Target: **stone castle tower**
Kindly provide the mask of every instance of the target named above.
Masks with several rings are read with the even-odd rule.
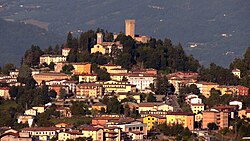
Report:
[[[125,35],[128,36],[128,35],[132,37],[134,40],[135,34],[135,20],[133,19],[126,19],[125,22]]]

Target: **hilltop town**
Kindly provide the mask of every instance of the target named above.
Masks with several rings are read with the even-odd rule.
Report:
[[[135,19],[127,19],[125,23],[125,33],[114,34],[102,29],[92,30],[83,33],[78,37],[74,37],[70,31],[64,44],[42,50],[39,46],[33,45],[26,51],[21,60],[21,67],[17,68],[12,64],[6,64],[1,68],[0,81],[0,141],[39,141],[53,140],[66,141],[114,141],[179,140],[238,140],[250,138],[250,89],[250,48],[247,49],[242,59],[237,58],[231,63],[230,68],[224,68],[212,63],[207,69],[203,66],[192,56],[186,54],[182,48],[181,44],[173,45],[170,39],[161,40],[145,35],[136,35],[135,30]]]

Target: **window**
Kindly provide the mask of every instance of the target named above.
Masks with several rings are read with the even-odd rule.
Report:
[[[140,130],[141,131],[143,131],[143,127],[141,125]]]
[[[130,126],[129,131],[132,131],[132,128]]]

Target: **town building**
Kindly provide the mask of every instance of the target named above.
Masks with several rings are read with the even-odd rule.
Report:
[[[63,56],[67,57],[69,54],[71,50],[71,48],[62,48],[62,56]]]
[[[143,123],[146,124],[147,124],[147,129],[149,132],[152,128],[157,126],[158,124],[158,120],[157,116],[153,115],[149,115],[145,117],[143,117]]]
[[[119,81],[115,81],[111,80],[112,81],[97,81],[96,84],[101,84],[103,86],[105,94],[114,93],[118,93],[123,92],[121,93],[126,93],[130,92],[131,93],[136,92],[136,86],[132,84],[131,84],[128,82]]]
[[[238,106],[238,110],[241,110],[243,106],[243,103],[240,101],[231,101],[230,100],[229,105],[236,106]]]
[[[42,141],[46,141],[52,139],[53,137],[57,137],[58,134],[61,130],[61,128],[53,127],[31,127],[29,128],[24,128],[23,127],[22,132],[29,133],[30,136],[36,138],[38,140]]]
[[[118,101],[120,101],[120,103],[123,99],[127,98],[131,98],[133,99],[138,103],[140,103],[140,93],[136,93],[135,91],[134,93],[128,92],[130,93],[124,92],[119,92],[114,95],[117,96]]]
[[[199,82],[195,83],[200,90],[200,93],[206,97],[206,98],[210,97],[210,92],[212,88],[217,89],[217,88],[219,85],[220,84],[209,82]]]
[[[127,81],[128,79],[128,75],[130,74],[126,73],[111,73],[110,76],[111,80],[120,81]]]
[[[103,95],[104,90],[102,85],[101,84],[91,83],[80,83],[82,84],[78,84],[76,87],[76,98],[80,98],[93,97],[98,97]]]
[[[102,128],[90,126],[86,126],[81,128],[80,129],[84,137],[91,137],[93,141],[102,141],[104,140],[103,136],[104,138],[104,130]]]
[[[71,140],[69,139],[74,140],[78,138],[83,137],[84,137],[83,133],[77,130],[70,130],[72,131],[67,131],[58,133],[58,140],[60,141],[62,141]]]
[[[41,56],[40,57],[40,64],[41,64],[45,63],[49,65],[49,64],[53,62],[53,63],[57,64],[59,62],[65,62],[66,60],[66,56],[60,55],[43,55]]]
[[[30,128],[32,124],[33,124],[34,118],[34,117],[30,115],[19,115],[17,118],[17,122],[23,124],[28,124],[29,126]]]
[[[208,109],[210,110],[206,110],[201,114],[203,114],[202,127],[204,129],[208,128],[208,124],[211,123],[215,123],[220,129],[229,127],[228,114],[228,112],[225,112],[213,109]]]
[[[232,70],[232,72],[234,75],[235,76],[239,78],[241,78],[241,71],[238,69],[236,68]]]
[[[103,34],[101,33],[97,33],[97,45],[96,43],[92,49],[91,47],[91,53],[96,53],[98,52],[104,55],[106,54],[111,55],[112,51],[115,49],[120,50],[120,53],[123,49],[123,45],[118,41],[114,42],[104,42],[103,39]]]
[[[0,97],[4,98],[5,99],[10,99],[9,88],[7,87],[0,87]]]
[[[105,70],[109,73],[111,73],[113,69],[121,69],[123,68],[119,65],[111,64],[103,64],[105,65],[100,65],[100,68]]]
[[[182,112],[168,112],[168,114],[166,116],[166,124],[172,125],[175,124],[179,124],[183,125],[184,128],[187,127],[190,129],[188,130],[193,130],[194,128],[194,114],[190,113]]]
[[[190,107],[193,113],[196,114],[200,113],[205,110],[205,105],[202,103],[198,103],[196,104],[190,104]]]
[[[132,73],[133,74],[129,74],[128,78],[128,82],[130,82],[130,84],[136,85],[136,88],[141,91],[143,92],[144,91],[147,89],[150,89],[150,84],[154,84],[155,80],[156,80],[157,76],[152,74],[145,74],[147,73],[142,74],[138,74]]]
[[[92,82],[96,82],[98,78],[98,75],[96,74],[80,74],[79,77],[79,82],[86,82],[91,83]]]
[[[71,64],[74,68],[74,70],[72,70],[73,75],[74,74],[78,74],[76,75],[81,74],[91,74],[91,63],[83,62],[85,63],[71,63]]]
[[[70,79],[71,76],[63,73],[52,72],[49,72],[45,73],[41,73],[33,75],[34,80],[40,85],[42,81],[46,81],[57,80]]]
[[[169,105],[165,104],[167,103],[155,102],[141,102],[143,103],[139,103],[139,107],[138,109],[139,113],[140,113],[144,111],[173,111],[173,107]]]
[[[100,102],[96,103],[92,105],[92,110],[102,111],[100,110],[104,109],[105,112],[107,109],[107,105],[104,104]]]
[[[195,83],[197,81],[198,73],[190,72],[175,72],[177,73],[173,73],[166,75],[166,76],[169,82],[169,83],[173,84],[173,85],[175,88],[175,93],[179,94],[179,89],[184,86],[188,85],[190,83]]]

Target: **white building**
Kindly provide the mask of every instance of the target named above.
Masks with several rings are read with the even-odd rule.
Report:
[[[232,72],[236,77],[241,78],[241,71],[238,69],[233,69]]]
[[[65,62],[67,57],[66,56],[58,55],[44,55],[40,56],[40,64],[41,64],[45,63],[49,65],[51,62],[55,63],[55,64],[59,62]]]
[[[201,104],[202,103],[202,99],[200,98],[191,98],[190,100],[190,104]]]
[[[131,84],[136,85],[136,88],[141,91],[145,91],[148,87],[148,89],[150,88],[150,84],[153,84],[156,79],[156,75],[150,74],[139,74],[133,73],[128,76],[128,80],[130,83]]]
[[[236,106],[238,106],[238,109],[241,110],[243,105],[243,103],[239,101],[233,101],[229,102],[229,105]]]

